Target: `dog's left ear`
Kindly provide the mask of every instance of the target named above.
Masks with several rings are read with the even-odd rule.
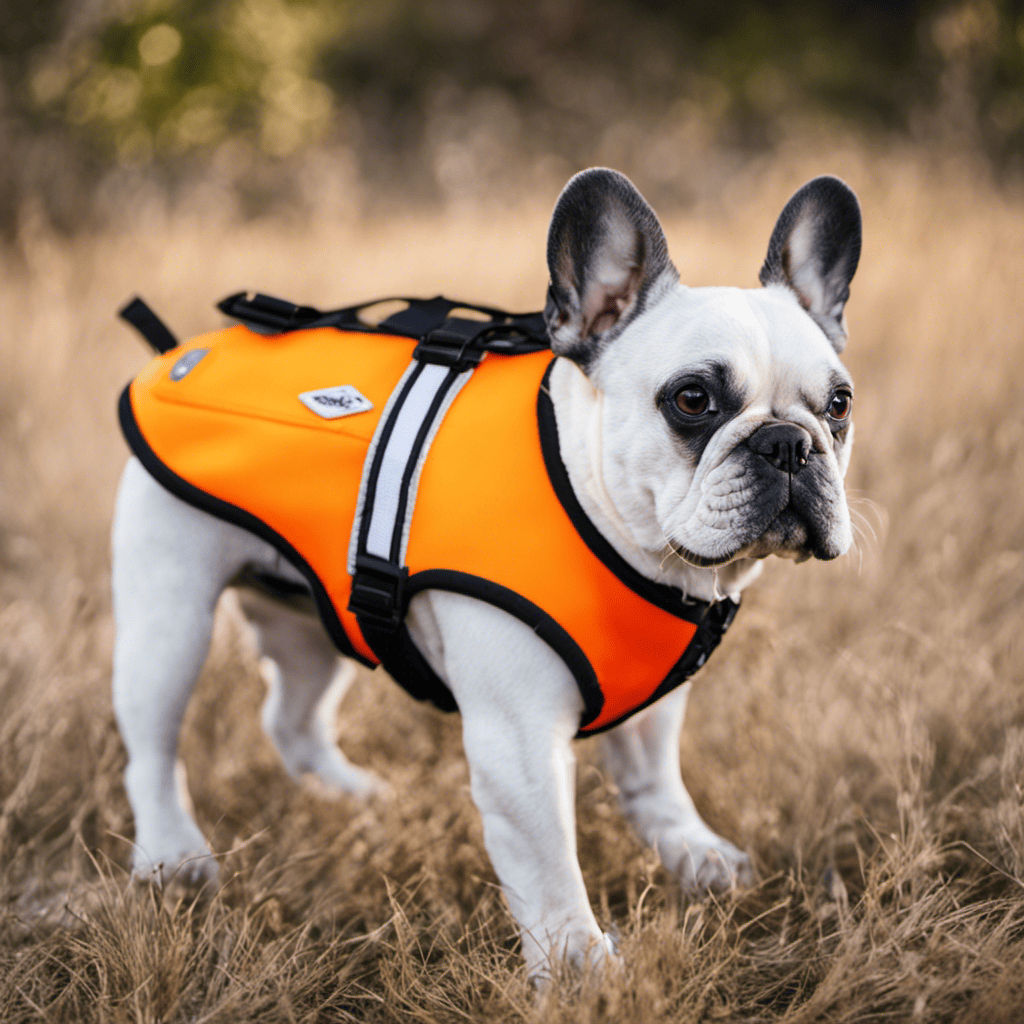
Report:
[[[824,176],[813,179],[796,192],[782,212],[771,235],[767,256],[759,276],[762,285],[781,284],[790,288],[840,353],[845,347],[847,336],[843,310],[849,295],[849,285],[857,268],[861,247],[861,217],[859,203],[851,189],[836,177]]]
[[[549,230],[547,256],[551,280],[545,314],[553,352],[571,359],[587,370],[601,352],[658,294],[678,281],[678,272],[669,259],[665,237],[656,215],[628,178],[617,171],[595,167],[573,176],[556,203]]]

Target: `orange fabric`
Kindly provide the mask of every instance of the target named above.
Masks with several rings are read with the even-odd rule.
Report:
[[[195,339],[157,359],[131,384],[130,399],[137,426],[153,453],[172,471],[206,493],[248,511],[291,543],[318,575],[356,652],[376,662],[347,607],[351,583],[346,564],[364,458],[387,399],[411,360],[413,340],[320,328],[267,338],[239,326]],[[575,640],[593,666],[604,700],[600,714],[583,731],[597,730],[644,704],[675,665],[696,631],[693,624],[658,608],[626,586],[586,547],[547,479],[537,425],[536,396],[551,353],[512,356],[488,355],[452,404],[434,440],[420,477],[406,559],[411,578],[423,570],[448,569],[477,576],[514,591],[544,610]],[[371,411],[333,420],[322,420],[299,402],[298,393],[341,384],[352,384],[375,405]],[[172,383],[167,374],[184,352],[197,347],[211,350],[183,380]]]

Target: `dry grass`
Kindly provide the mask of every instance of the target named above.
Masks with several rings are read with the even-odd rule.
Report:
[[[146,207],[133,231],[61,244],[28,227],[23,264],[11,259],[0,273],[0,1016],[3,1021],[820,1021],[1019,1021],[1024,1013],[1024,554],[1024,415],[1020,387],[1024,201],[995,192],[970,166],[851,150],[825,156],[788,153],[724,186],[720,206],[669,219],[666,229],[685,281],[752,284],[774,217],[791,190],[815,172],[839,172],[856,187],[865,208],[866,244],[850,307],[858,434],[849,484],[867,534],[857,553],[838,564],[773,565],[696,687],[683,743],[686,780],[710,823],[753,852],[762,882],[741,898],[690,906],[620,820],[590,744],[581,744],[578,798],[582,865],[599,920],[620,933],[626,969],[620,978],[560,980],[543,1002],[528,987],[469,797],[457,721],[415,706],[384,679],[366,677],[339,712],[346,750],[409,794],[382,808],[327,802],[289,782],[256,723],[262,687],[237,621],[222,615],[213,654],[190,709],[183,744],[199,818],[223,856],[223,889],[203,902],[127,885],[131,819],[119,775],[125,760],[107,695],[111,638],[106,529],[124,450],[115,426],[114,396],[147,356],[111,316],[119,303],[139,290],[184,334],[216,324],[209,303],[246,285],[324,305],[391,292],[446,292],[531,309],[543,296],[543,237],[553,194],[529,208],[366,224],[232,226],[201,206],[172,218]]]

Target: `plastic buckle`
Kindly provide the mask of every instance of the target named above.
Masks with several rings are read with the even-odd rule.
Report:
[[[719,638],[724,635],[735,619],[739,607],[739,603],[728,598],[724,598],[712,606],[711,613],[708,617]]]
[[[302,306],[259,293],[251,296],[244,291],[228,297],[217,304],[217,308],[232,318],[280,333],[296,329],[307,323],[312,322],[322,315],[319,311],[312,307]]]
[[[420,340],[413,352],[413,357],[423,362],[450,367],[460,373],[479,365],[486,353],[482,347],[475,345],[476,339],[490,327],[490,322],[458,318],[448,318],[441,326],[431,331]]]
[[[405,605],[405,585],[408,578],[408,568],[366,555],[359,555],[356,560],[356,572],[353,577],[348,610],[356,615],[361,625],[364,621],[373,628],[397,631],[404,617]]]

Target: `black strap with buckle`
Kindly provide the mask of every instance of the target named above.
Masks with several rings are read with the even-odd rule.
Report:
[[[348,609],[356,615],[364,634],[369,626],[376,632],[394,633],[400,628],[406,609],[405,585],[408,578],[408,568],[390,561],[384,560],[363,552],[357,556]]]
[[[542,313],[511,314],[497,308],[435,296],[430,299],[402,297],[389,297],[325,312],[258,293],[238,292],[219,302],[216,307],[227,315],[257,330],[278,333],[321,327],[334,327],[341,330],[398,335],[428,342],[424,352],[454,347],[517,354],[539,351],[549,347],[546,326]],[[405,302],[406,306],[375,325],[366,322],[361,315],[366,310],[390,302]],[[472,310],[487,318],[479,320],[450,316],[455,310]]]
[[[540,313],[517,315],[439,297],[406,301],[408,306],[370,328],[359,316],[371,303],[310,318],[304,310],[271,311],[293,322],[302,318],[304,327],[331,326],[348,330],[371,331],[417,338],[412,364],[394,394],[379,425],[361,493],[361,517],[354,536],[354,569],[348,609],[355,614],[364,638],[388,672],[414,696],[454,710],[456,701],[413,643],[406,627],[408,569],[403,563],[402,538],[412,515],[416,474],[429,446],[429,438],[450,403],[488,352],[512,355],[539,351],[549,348],[545,324]],[[378,488],[386,463],[392,488],[398,476],[394,457],[402,468],[398,504],[379,503]],[[248,315],[252,306],[233,296],[226,310],[233,316]],[[410,420],[402,415],[414,390],[419,395],[413,406],[424,409]],[[376,541],[370,544],[371,525],[381,516]],[[486,319],[452,314],[472,309]],[[261,317],[268,306],[257,299],[253,300]]]

